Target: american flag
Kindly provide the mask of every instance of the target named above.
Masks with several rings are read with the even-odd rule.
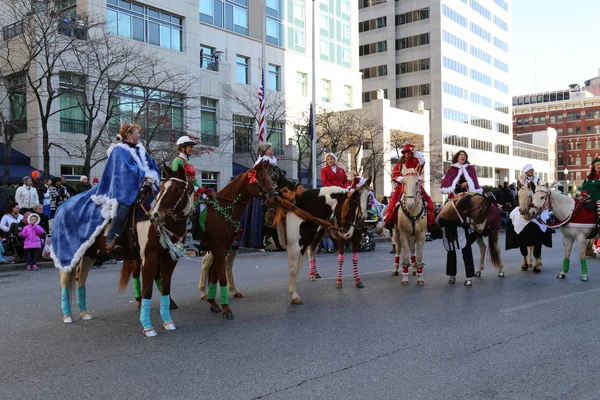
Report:
[[[264,142],[265,126],[265,106],[264,102],[265,96],[264,97],[265,92],[264,81],[264,69],[262,69],[262,75],[261,84],[258,91],[258,96],[260,103],[259,127],[258,134],[258,142]]]

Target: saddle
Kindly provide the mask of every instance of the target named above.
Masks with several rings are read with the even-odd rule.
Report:
[[[131,249],[136,253],[140,250],[137,234],[136,223],[150,220],[146,212],[150,210],[154,198],[152,195],[152,187],[144,185],[140,188],[133,205],[126,219],[122,229],[117,238],[117,244],[127,249]]]

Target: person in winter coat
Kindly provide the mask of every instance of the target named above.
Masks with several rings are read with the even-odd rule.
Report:
[[[90,184],[87,176],[81,176],[80,179],[79,183],[76,186],[77,193],[81,193],[91,189],[92,188],[91,184]]]
[[[65,201],[69,198],[69,196],[62,186],[61,177],[55,177],[52,182],[52,184],[49,189],[50,197],[50,207],[51,213],[50,218],[53,219],[57,209]]]
[[[8,194],[5,186],[0,186],[0,215],[4,215],[7,211],[8,209],[8,204],[14,201],[10,198],[9,194]]]
[[[45,231],[39,225],[39,216],[32,212],[27,219],[28,223],[19,234],[20,237],[25,239],[24,246],[26,257],[26,271],[35,270],[39,270],[37,263],[37,254],[39,249],[41,249],[41,238]]]
[[[45,185],[40,172],[38,171],[33,171],[32,174],[32,186],[37,190],[40,201],[43,199],[45,193],[46,193],[47,189],[46,185]]]
[[[16,191],[18,187],[19,183],[17,182],[19,181],[13,180],[9,186],[7,186],[6,191],[10,198],[11,203],[12,202],[15,202]]]
[[[326,156],[326,166],[321,169],[321,179],[323,187],[336,186],[346,188],[351,185],[351,183],[348,178],[346,172],[343,168],[339,167],[338,162],[337,156],[333,153],[328,153]]]
[[[40,203],[38,192],[32,185],[32,181],[31,177],[27,176],[23,178],[23,185],[17,189],[15,197],[15,201],[19,204],[21,215],[31,210],[33,206]]]
[[[13,203],[9,203],[7,211],[0,221],[0,236],[6,237],[10,229],[12,224],[17,223],[17,224],[21,221],[23,217],[20,213],[20,206],[15,202],[11,202]]]

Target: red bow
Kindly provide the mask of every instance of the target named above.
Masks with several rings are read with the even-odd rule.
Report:
[[[253,183],[257,182],[256,171],[252,170],[253,171],[249,171],[247,177],[248,175],[249,183],[251,184],[255,184]]]

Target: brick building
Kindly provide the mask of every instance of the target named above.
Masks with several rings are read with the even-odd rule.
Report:
[[[519,134],[538,132],[550,128],[556,129],[556,178],[561,181],[568,181],[569,187],[569,192],[576,192],[589,171],[592,159],[600,154],[600,76],[585,82],[584,86],[571,85],[570,89],[552,92],[546,92],[513,97],[513,133],[516,138]]]

